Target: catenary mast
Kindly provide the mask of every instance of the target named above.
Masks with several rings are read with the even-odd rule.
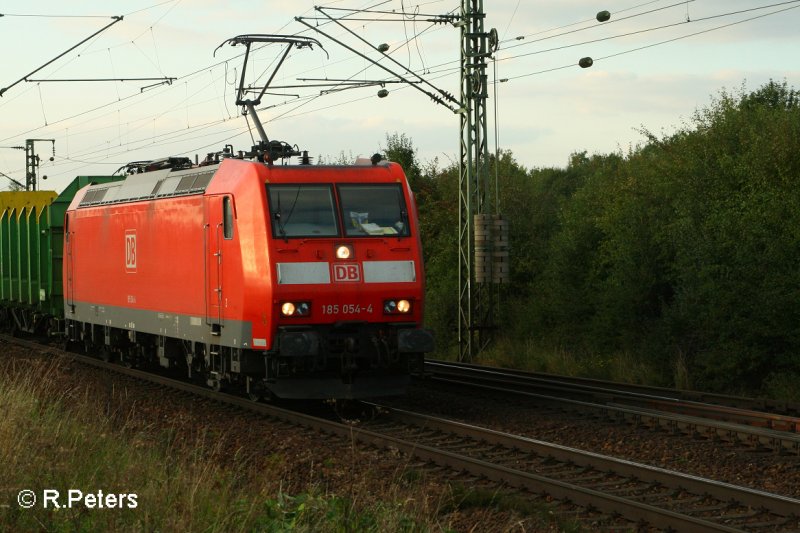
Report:
[[[496,29],[485,32],[483,0],[462,0],[460,25],[461,33],[461,84],[459,192],[459,330],[460,360],[469,360],[487,346],[494,330],[498,304],[498,288],[507,273],[507,251],[501,236],[506,235],[504,223],[497,213],[497,198],[493,196],[490,182],[487,117],[488,82],[486,70],[488,60],[497,49],[498,41]]]

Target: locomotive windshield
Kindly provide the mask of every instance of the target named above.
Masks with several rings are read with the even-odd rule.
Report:
[[[273,235],[280,238],[299,237],[326,237],[338,235],[332,191],[330,186],[320,185],[272,185],[268,186]]]
[[[338,185],[338,193],[341,205],[341,213],[346,236],[370,236],[381,235],[404,236],[409,235],[408,216],[400,184],[380,184],[358,185]]]
[[[311,237],[334,237],[340,235],[337,223],[335,202],[332,189],[329,185],[305,184],[301,185],[268,185],[268,189],[273,236],[280,238]],[[345,235],[349,237],[364,236],[409,236],[408,215],[401,187],[397,184],[344,184],[337,186],[341,220]]]

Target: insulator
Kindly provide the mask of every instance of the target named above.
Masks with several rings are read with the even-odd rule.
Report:
[[[602,23],[607,21],[610,20],[611,16],[610,12],[606,10],[605,10],[598,12],[596,16],[597,21]]]

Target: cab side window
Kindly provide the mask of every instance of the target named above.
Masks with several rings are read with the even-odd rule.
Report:
[[[231,198],[227,196],[223,198],[223,235],[225,239],[233,239],[233,210],[231,200]]]

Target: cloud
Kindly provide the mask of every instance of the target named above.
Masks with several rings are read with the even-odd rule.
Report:
[[[771,78],[797,85],[800,73],[794,57],[799,38],[800,8],[638,51],[632,50],[761,14],[760,11],[703,21],[707,16],[759,6],[751,0],[685,3],[646,15],[625,18],[669,3],[656,3],[627,11],[613,10],[620,3],[579,0],[539,3],[499,0],[486,5],[486,29],[496,27],[506,38],[497,57],[519,56],[496,64],[499,77],[509,81],[490,88],[487,106],[489,145],[494,148],[495,103],[502,147],[512,149],[517,160],[528,166],[565,165],[572,151],[609,152],[641,142],[640,125],[653,131],[672,130],[724,87],[738,89],[744,80],[752,91]],[[214,49],[227,38],[246,33],[303,33],[322,40],[330,60],[321,51],[294,50],[275,80],[275,84],[299,84],[298,78],[335,79],[384,79],[390,74],[333,42],[293,22],[294,15],[313,15],[313,2],[234,0],[221,4],[214,0],[166,3],[120,0],[111,6],[99,0],[85,0],[78,9],[87,14],[126,14],[124,21],[42,71],[42,76],[179,76],[175,83],[140,91],[141,83],[19,84],[0,99],[0,144],[21,144],[29,137],[56,138],[57,153],[88,154],[87,163],[61,162],[47,173],[69,179],[76,173],[102,173],[121,160],[217,150],[228,141],[242,148],[252,144],[245,123],[234,103],[243,47],[226,47],[212,56]],[[385,133],[402,132],[411,138],[423,160],[457,158],[459,143],[459,117],[407,85],[388,83],[389,98],[376,98],[376,86],[320,96],[319,89],[284,89],[303,97],[267,95],[261,115],[271,138],[284,139],[318,154],[371,154],[385,142]],[[350,28],[367,42],[363,43],[332,24],[324,28],[364,53],[374,54],[374,44],[388,42],[393,59],[420,72],[437,87],[459,96],[460,33],[457,28],[408,19],[395,24],[359,22]],[[38,19],[3,17],[0,21],[0,47],[25,53],[6,53],[0,87],[4,87],[108,23],[101,19]],[[247,84],[259,85],[277,54],[277,47],[259,50],[248,67]],[[32,0],[25,8],[41,13],[63,13],[62,4],[51,0]],[[613,22],[600,25],[594,19],[597,10],[611,9]],[[608,37],[669,24],[678,26],[614,39]],[[592,69],[580,69],[576,62],[585,55],[596,59]],[[583,28],[587,29],[534,43],[534,39]],[[449,7],[433,3],[424,8],[430,12],[446,11]],[[402,67],[383,59],[385,65],[412,78]],[[401,9],[401,2],[394,0],[381,9]],[[12,165],[15,159],[4,153],[0,164]],[[350,0],[327,5],[361,7]],[[491,80],[494,66],[490,61],[487,74]]]

